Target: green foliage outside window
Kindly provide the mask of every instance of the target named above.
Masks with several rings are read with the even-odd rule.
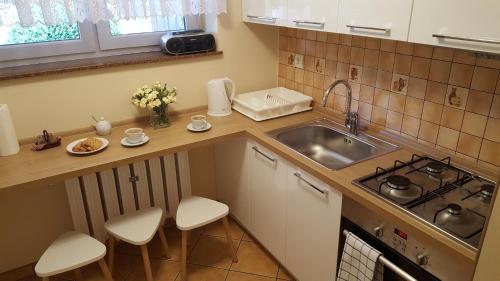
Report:
[[[46,26],[41,24],[31,27],[25,28],[20,26],[16,26],[11,29],[8,36],[7,44],[14,44],[31,43],[53,41],[66,40],[70,40],[79,39],[80,37],[78,24],[75,23],[73,24],[62,23],[49,26]]]

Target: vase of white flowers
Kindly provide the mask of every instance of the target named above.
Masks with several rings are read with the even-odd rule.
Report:
[[[159,81],[150,86],[145,85],[137,90],[132,96],[132,103],[137,106],[143,109],[148,108],[150,111],[150,123],[153,128],[156,129],[167,127],[170,125],[168,114],[168,105],[176,102],[177,90],[176,88],[168,88],[166,84],[161,84]]]

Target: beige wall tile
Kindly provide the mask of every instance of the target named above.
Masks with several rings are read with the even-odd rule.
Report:
[[[427,80],[413,77],[410,77],[409,82],[407,95],[421,99],[424,99],[425,97],[427,85]]]
[[[363,70],[362,83],[367,85],[375,87],[376,86],[377,76],[377,70],[372,68],[366,68],[366,66]]]
[[[477,57],[476,62],[476,66],[486,67],[489,68],[500,69],[500,60],[493,58],[481,57]]]
[[[479,157],[480,160],[493,164],[497,166],[500,166],[500,143],[495,142],[484,139],[482,143],[481,149]]]
[[[436,143],[439,130],[439,125],[422,120],[420,126],[418,137],[418,138],[434,144]]]
[[[339,37],[340,37],[338,33],[327,33],[327,42],[330,43],[338,44],[339,42]]]
[[[326,58],[326,43],[324,42],[316,42],[316,57],[322,58]]]
[[[367,103],[361,102],[359,102],[358,105],[358,113],[360,117],[368,121],[372,120],[371,119],[372,107],[372,105]]]
[[[305,85],[310,86],[312,87],[314,84],[314,73],[309,71],[305,71],[304,73],[304,77],[303,82]]]
[[[324,74],[326,64],[326,60],[324,59],[316,58],[315,61],[315,72]]]
[[[451,150],[455,152],[458,142],[459,136],[459,132],[455,130],[450,129],[446,127],[441,126],[439,130],[437,141],[438,145]]]
[[[350,46],[351,46],[352,38],[352,36],[350,35],[344,34],[340,34],[339,40],[339,44]]]
[[[305,39],[310,40],[311,40],[315,41],[317,37],[315,36],[317,36],[317,32],[316,31],[306,30],[305,33]]]
[[[414,52],[413,55],[419,57],[428,58],[432,58],[433,51],[433,47],[431,46],[419,44],[415,44],[414,48]]]
[[[388,108],[389,102],[390,92],[383,90],[379,89],[375,89],[375,91],[373,103],[376,106],[384,108]]]
[[[500,94],[500,77],[499,77],[495,93],[498,94]]]
[[[349,75],[349,80],[350,82],[354,82],[361,83],[361,79],[363,74],[363,68],[362,66],[354,65],[351,64],[350,66]]]
[[[316,53],[316,41],[310,40],[306,40],[305,43],[305,53],[308,57],[309,56],[315,57]]]
[[[374,94],[375,88],[370,86],[363,85],[362,84],[360,88],[359,101],[362,102],[370,104],[373,104]]]
[[[304,70],[300,69],[295,69],[295,77],[294,81],[298,83],[303,83],[304,81]]]
[[[397,41],[396,46],[396,53],[408,55],[412,55],[413,54],[414,44],[409,42]]]
[[[333,101],[333,109],[339,112],[344,113],[345,113],[345,111],[346,97],[344,96],[339,95],[335,95]]]
[[[307,54],[304,58],[304,68],[305,70],[314,72],[315,70],[315,58],[312,56],[307,56]]]
[[[337,66],[337,62],[332,60],[328,60],[327,58],[325,68],[325,75],[329,77],[334,77],[336,76]]]
[[[395,52],[396,48],[396,41],[392,40],[382,39],[381,42],[381,48],[379,48],[383,51],[390,52]]]
[[[353,35],[352,37],[351,44],[354,47],[365,48],[365,45],[366,37]]]
[[[313,87],[316,88],[323,89],[324,85],[324,78],[325,76],[321,74],[315,73],[313,77]]]
[[[493,97],[493,101],[491,105],[491,109],[490,116],[495,118],[500,119],[500,95],[496,95]]]
[[[290,80],[294,80],[295,78],[295,68],[290,66],[287,66],[286,71],[286,79]]]
[[[326,42],[327,40],[327,33],[325,32],[317,32],[316,36],[316,40],[320,42]]]
[[[451,61],[453,57],[453,49],[438,47],[434,47],[433,55],[432,58],[434,59],[446,61]]]
[[[478,90],[470,90],[468,99],[467,100],[466,110],[475,113],[485,115],[487,116],[489,112],[492,107],[493,94],[486,93],[477,91]]]
[[[412,61],[412,57],[408,55],[396,54],[395,59],[394,68],[394,72],[398,74],[405,75],[409,75],[410,73]]]
[[[487,125],[485,131],[484,138],[493,141],[500,143],[500,119],[490,118],[488,118]]]
[[[392,78],[391,87],[391,91],[402,94],[406,94],[408,90],[408,85],[409,77],[407,76],[394,73]]]
[[[357,83],[351,83],[352,97],[352,99],[359,100],[359,96],[361,88],[361,84]],[[338,87],[340,87],[339,85]]]
[[[296,38],[300,39],[304,39],[306,36],[306,30],[298,29],[296,29]]]
[[[470,51],[458,50],[457,48],[454,52],[453,62],[461,63],[465,64],[474,65],[476,62],[476,57],[474,53]]]
[[[289,37],[288,40],[287,44],[287,48],[289,52],[295,52],[296,46],[296,38]]]
[[[388,110],[387,114],[386,127],[395,131],[401,131],[402,124],[403,114],[398,112]]]
[[[395,54],[391,52],[389,52],[381,51],[379,55],[379,60],[378,64],[379,70],[388,71],[392,72],[393,70],[395,58]]]
[[[457,148],[457,152],[459,152],[468,156],[476,158],[480,155],[479,154],[481,146],[482,139],[479,137],[463,133],[460,133],[459,140]]]
[[[339,62],[350,63],[351,53],[351,46],[339,45],[338,56],[338,60]]]
[[[438,83],[439,82],[428,81],[427,86],[425,98],[426,101],[430,101],[435,103],[444,104],[444,100],[446,95],[447,90],[447,86],[446,84]]]
[[[413,137],[417,137],[418,135],[420,123],[420,119],[406,115],[404,115],[403,118],[402,123],[402,127],[401,132],[402,132],[409,135]]]
[[[287,51],[288,49],[288,43],[287,45],[288,41],[288,37],[281,35],[279,37],[279,49],[282,50]]]
[[[445,127],[459,131],[460,131],[464,117],[464,111],[462,110],[446,106],[444,106],[442,115],[441,122],[440,124]]]
[[[427,101],[425,101],[424,104],[423,108],[422,119],[436,124],[439,124],[441,120],[443,108],[443,105]]]
[[[336,76],[338,79],[348,79],[349,77],[349,69],[350,65],[346,63],[339,63],[341,62],[337,63],[337,67]]]
[[[429,75],[430,70],[431,60],[427,58],[415,57],[413,57],[412,62],[410,74],[413,77],[421,78],[423,79],[427,79]]]
[[[381,39],[368,37],[366,39],[365,46],[367,49],[380,50],[381,46]]]
[[[327,44],[326,47],[326,59],[335,61],[338,60],[339,45],[335,44]]]
[[[378,67],[379,56],[380,52],[378,50],[366,49],[365,50],[364,57],[364,61],[363,65],[367,67],[376,68]]]
[[[313,95],[313,87],[306,85],[304,85],[303,89],[303,93],[307,95],[312,97]]]
[[[412,97],[407,97],[406,100],[405,110],[405,114],[410,116],[415,117],[420,119],[422,115],[423,105],[424,101],[420,99]]]
[[[449,84],[461,87],[468,88],[469,88],[472,81],[472,78],[474,70],[474,66],[465,64],[453,63],[451,69]]]
[[[452,63],[438,60],[432,60],[431,65],[429,76],[429,80],[436,81],[434,82],[448,83],[451,68],[451,64]]]
[[[455,86],[449,85],[447,91],[447,92],[444,103],[447,106],[453,107],[464,110],[466,108],[467,98],[468,100],[469,89]]]
[[[487,118],[488,117],[477,114],[468,112],[465,112],[462,126],[461,131],[466,133],[480,137],[483,137],[485,130],[487,122]]]
[[[399,94],[395,93],[391,93],[390,96],[389,101],[389,105],[388,109],[395,112],[402,113],[404,112],[406,100],[406,96]]]
[[[385,126],[387,118],[387,109],[381,107],[375,106],[372,107],[372,111],[371,122],[372,122],[379,125]]]
[[[474,72],[471,87],[471,89],[492,93],[495,91],[495,87],[498,79],[499,74],[499,70],[486,68],[482,67],[477,67],[476,65]]]
[[[296,42],[295,52],[298,54],[300,54],[305,55],[306,51],[306,40],[302,39],[297,39]]]
[[[351,48],[351,52],[350,63],[352,64],[359,65],[363,65],[364,57],[364,49],[355,47],[353,47]]]
[[[377,73],[376,87],[380,89],[386,90],[390,90],[391,89],[392,79],[393,75],[392,72],[383,71],[379,70]]]

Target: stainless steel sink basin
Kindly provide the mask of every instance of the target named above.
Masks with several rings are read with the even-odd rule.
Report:
[[[323,119],[296,126],[284,128],[267,133],[277,140],[306,157],[328,168],[335,170],[343,168],[395,150],[399,147],[363,133],[356,135],[352,135],[348,133],[344,126],[326,119]]]

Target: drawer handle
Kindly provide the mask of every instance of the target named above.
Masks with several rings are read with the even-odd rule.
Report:
[[[292,21],[297,25],[314,25],[319,27],[320,28],[324,28],[325,24],[324,22],[307,21],[297,20]]]
[[[381,31],[387,33],[391,31],[391,29],[389,28],[382,28],[374,27],[362,26],[350,25],[346,25],[346,27],[353,29],[360,29],[376,31]]]
[[[277,22],[275,21],[279,19],[280,18],[272,17],[259,16],[251,15],[247,15],[247,19],[248,18],[256,20],[266,21]]]
[[[461,37],[453,36],[438,34],[432,34],[432,37],[440,39],[448,39],[464,41],[473,42],[483,43],[492,44],[500,44],[500,42],[499,40],[489,39],[477,38],[473,38]]]
[[[272,162],[276,163],[277,161],[277,159],[271,157],[260,151],[257,146],[253,146],[252,149],[269,160]]]
[[[325,190],[317,187],[313,184],[301,176],[301,174],[297,172],[295,172],[294,175],[300,180],[304,182],[311,187],[322,194],[323,195],[324,195],[328,194],[328,190]]]

